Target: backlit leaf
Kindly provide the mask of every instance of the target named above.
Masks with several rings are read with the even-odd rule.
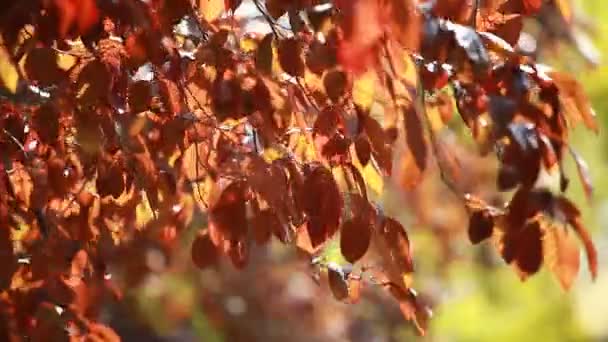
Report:
[[[558,226],[551,226],[545,229],[543,241],[543,250],[545,254],[544,259],[564,290],[570,289],[579,271],[580,263],[580,250],[574,234]]]
[[[15,93],[17,88],[19,77],[17,70],[15,66],[11,61],[10,56],[2,45],[0,48],[0,84],[7,89],[12,93]]]

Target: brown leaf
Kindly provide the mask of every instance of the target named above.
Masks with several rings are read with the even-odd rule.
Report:
[[[221,250],[226,253],[232,248],[231,245],[241,241],[246,235],[247,230],[246,201],[245,196],[246,186],[244,182],[238,181],[234,181],[225,187],[217,201],[210,204],[209,217],[209,229],[210,237],[214,244]]]
[[[338,229],[343,204],[343,200],[338,187],[330,170],[318,164],[312,164],[306,173],[303,186],[302,199],[302,207],[308,218],[307,230],[310,236],[313,247],[320,245],[332,236]]]
[[[310,45],[308,50],[306,54],[306,65],[310,70],[312,72],[319,75],[322,75],[324,71],[336,65],[337,61],[336,51],[335,46],[328,42],[323,43],[315,39]],[[334,37],[331,36],[327,39],[331,39]]]
[[[302,49],[300,43],[297,39],[293,38],[290,38],[279,41],[278,48],[278,56],[281,67],[285,72],[292,76],[297,77],[304,77],[305,65],[302,56]]]
[[[345,163],[344,166],[349,170],[353,177],[359,189],[358,190],[362,197],[366,202],[368,198],[366,185],[365,181],[358,168],[356,167],[351,163]]]
[[[424,125],[421,118],[416,110],[412,110],[408,111],[404,110],[404,119],[407,145],[400,159],[399,169],[400,173],[400,183],[403,188],[407,190],[411,190],[417,186],[423,179],[423,175],[427,165],[428,153],[428,148],[424,131]]]
[[[33,125],[40,138],[41,141],[47,144],[54,144],[57,139],[58,139],[60,130],[60,114],[53,105],[43,105],[36,111],[33,120]]]
[[[240,240],[231,244],[230,249],[229,247],[228,253],[233,265],[238,269],[243,269],[247,265],[248,259],[249,248],[245,240]]]
[[[103,103],[107,100],[110,90],[112,82],[112,77],[105,65],[101,61],[97,59],[87,63],[78,75],[77,80],[75,85],[77,93],[77,98],[80,104],[84,106],[89,105],[94,105],[99,103]]]
[[[345,259],[351,263],[354,263],[363,257],[369,247],[371,239],[371,223],[364,218],[356,216],[355,218],[346,221],[342,223],[340,235],[340,250]]]
[[[333,70],[328,72],[324,75],[323,80],[324,87],[328,97],[334,102],[338,102],[343,95],[348,91],[349,81],[346,73],[340,70]]]
[[[441,136],[435,135],[432,140],[432,144],[434,153],[443,178],[443,181],[450,186],[455,187],[458,185],[462,178],[462,166],[455,152]]]
[[[46,87],[56,84],[66,77],[65,72],[58,67],[57,62],[57,55],[55,51],[50,48],[42,47],[31,50],[26,58],[24,67],[28,77],[31,80],[37,81],[41,86]]]
[[[365,135],[358,135],[355,141],[355,148],[358,159],[362,166],[366,166],[371,158],[371,147],[370,143],[368,139]]]
[[[273,51],[272,46],[274,35],[272,32],[266,35],[259,44],[256,53],[255,60],[256,70],[258,70],[265,74],[270,75],[272,74],[273,56]]]
[[[277,234],[279,237],[283,236],[283,239],[279,238],[282,242],[286,242],[282,233],[283,229],[279,220],[274,212],[270,209],[265,209],[254,214],[254,215],[250,222],[251,228],[253,233],[254,239],[258,245],[263,245],[269,241],[273,233]]]
[[[242,109],[242,88],[236,76],[231,71],[227,71],[221,76],[216,78],[214,82],[211,94],[212,100],[212,106],[214,113],[220,122],[229,118],[238,119],[243,116]]]
[[[400,273],[408,274],[414,271],[414,267],[412,259],[409,238],[403,226],[397,221],[391,218],[386,218],[381,233],[388,250],[392,263],[396,266]]]
[[[386,132],[379,123],[368,114],[360,112],[360,119],[362,126],[370,141],[372,150],[372,155],[384,173],[390,176],[392,169],[392,148],[390,144],[391,142]]]
[[[472,213],[469,222],[469,226],[468,231],[469,239],[473,244],[477,244],[484,240],[488,238],[492,235],[494,224],[492,216],[486,211],[480,210]]]
[[[543,246],[542,241],[543,237],[543,233],[538,222],[534,222],[525,226],[519,233],[513,242],[515,250],[514,263],[519,273],[522,280],[523,280],[539,271],[543,261]]]
[[[210,238],[208,231],[205,231],[196,236],[191,248],[191,257],[194,264],[201,269],[203,269],[216,264],[218,260],[218,252],[216,247]]]

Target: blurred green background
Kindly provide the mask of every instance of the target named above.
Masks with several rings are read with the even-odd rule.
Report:
[[[437,310],[432,329],[438,341],[571,341],[608,340],[608,274],[606,268],[608,261],[608,179],[608,159],[606,155],[608,122],[608,39],[608,0],[583,0],[581,4],[593,27],[592,38],[598,50],[602,53],[600,64],[597,68],[584,67],[564,46],[540,61],[575,74],[586,89],[602,124],[599,136],[592,135],[582,127],[577,127],[571,139],[572,145],[582,154],[589,165],[595,187],[594,200],[590,205],[586,200],[579,182],[573,179],[568,191],[583,212],[584,222],[591,231],[599,254],[599,276],[595,282],[591,281],[583,259],[581,259],[581,271],[571,290],[567,294],[562,290],[548,270],[544,267],[539,274],[522,283],[509,267],[471,269],[471,264],[453,266],[449,273],[451,282],[448,286],[450,294]],[[577,174],[571,162],[567,168],[570,175]],[[462,253],[476,253],[475,249],[468,248]]]

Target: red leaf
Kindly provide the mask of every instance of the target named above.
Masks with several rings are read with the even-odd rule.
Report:
[[[523,14],[528,15],[533,15],[539,12],[541,7],[542,7],[543,1],[544,0],[521,0],[523,5]]]
[[[356,1],[346,0],[336,1],[336,6],[341,12],[343,16],[342,28],[344,32],[344,38],[340,43],[340,47],[338,53],[338,58],[342,66],[347,70],[357,74],[362,73],[377,63],[378,58],[377,54],[380,40],[384,32],[383,27],[383,20],[379,1],[375,0],[362,0]]]

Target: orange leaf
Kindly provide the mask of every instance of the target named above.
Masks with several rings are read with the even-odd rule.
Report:
[[[545,229],[545,233],[543,241],[544,245],[545,261],[559,281],[564,290],[568,290],[572,285],[579,271],[580,263],[580,250],[577,242],[573,234],[569,234],[569,232],[561,227],[556,226],[552,226]]]

